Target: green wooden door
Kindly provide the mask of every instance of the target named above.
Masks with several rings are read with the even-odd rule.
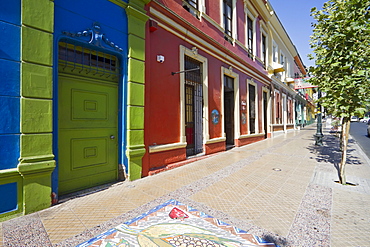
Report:
[[[58,148],[59,152],[58,156],[59,174],[59,194],[64,194],[116,180],[118,169],[118,149],[117,145],[118,125],[118,83],[97,78],[91,78],[67,74],[59,73],[58,87],[59,91],[58,106]]]

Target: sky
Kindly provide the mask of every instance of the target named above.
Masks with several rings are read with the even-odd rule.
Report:
[[[312,35],[312,30],[311,23],[315,21],[310,15],[311,8],[316,7],[321,10],[323,5],[328,0],[269,0],[269,1],[278,17],[280,21],[283,25],[293,43],[296,47],[299,53],[304,64],[308,67],[314,65],[314,61],[308,59],[307,54],[311,54],[312,50],[309,45],[310,35]]]

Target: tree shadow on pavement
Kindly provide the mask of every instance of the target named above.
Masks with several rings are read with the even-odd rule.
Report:
[[[312,139],[312,143],[307,149],[312,153],[316,155],[316,161],[320,163],[329,163],[333,165],[336,169],[338,173],[338,179],[340,172],[339,174],[340,169],[339,168],[341,160],[342,153],[339,147],[339,138],[330,134],[326,134],[328,135],[324,135],[323,142],[323,146],[316,146],[314,138]],[[352,148],[355,142],[353,139],[349,139],[349,142],[347,150],[347,156],[346,165],[361,165],[362,163],[359,157],[356,157],[354,153],[356,149]]]
[[[262,238],[265,242],[269,243],[273,243],[278,246],[284,247],[287,246],[291,246],[287,240],[282,237],[281,237],[277,235],[268,234],[264,233],[266,234],[263,234]]]

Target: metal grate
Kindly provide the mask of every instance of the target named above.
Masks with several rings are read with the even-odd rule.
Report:
[[[119,64],[118,58],[116,56],[84,47],[64,42],[59,42],[59,49],[58,53],[59,65],[59,69],[71,72],[77,72],[82,73],[87,75],[98,76],[108,78],[113,76],[115,80],[121,73],[121,70]]]
[[[250,84],[248,85],[249,95],[249,126],[250,132],[251,134],[255,133],[255,127],[256,113],[256,103],[255,86]]]
[[[198,154],[203,152],[203,94],[202,73],[201,69],[197,70],[189,71],[185,73],[185,127],[187,146],[187,156]],[[185,59],[185,70],[193,69],[198,67],[201,68],[201,62],[186,56]]]

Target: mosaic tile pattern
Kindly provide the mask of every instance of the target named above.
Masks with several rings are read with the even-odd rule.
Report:
[[[120,246],[124,247],[133,246],[181,246],[185,247],[198,246],[216,247],[221,246],[231,247],[266,246],[273,247],[278,246],[272,243],[269,243],[260,238],[210,216],[175,200],[172,199],[135,218],[117,226],[83,243],[78,245],[78,247],[93,247],[102,246],[107,247]]]

